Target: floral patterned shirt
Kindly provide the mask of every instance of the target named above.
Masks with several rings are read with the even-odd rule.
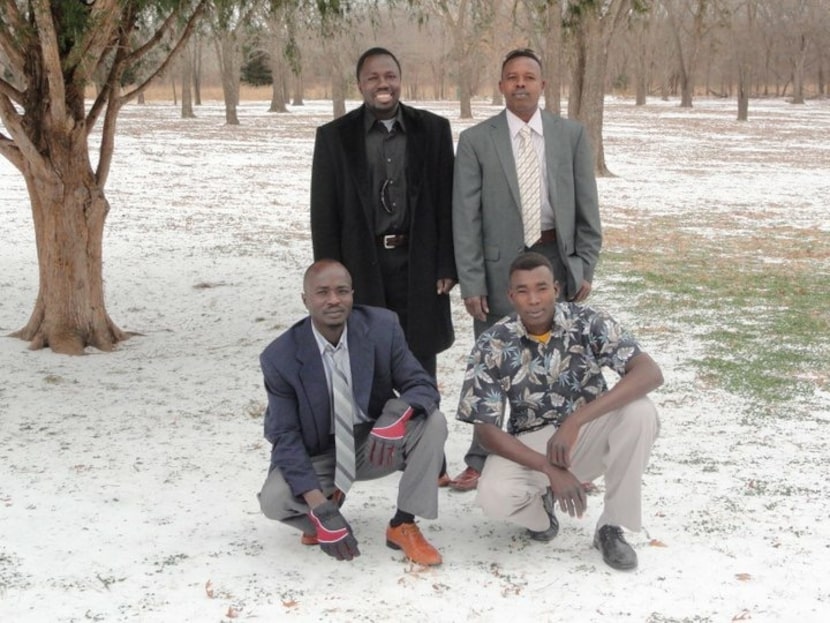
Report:
[[[529,337],[524,326],[515,313],[502,319],[480,335],[469,356],[457,414],[459,421],[490,423],[502,427],[506,400],[510,402],[510,415],[506,431],[512,435],[533,431],[550,424],[557,426],[571,413],[608,389],[600,368],[609,367],[621,376],[625,374],[626,363],[641,352],[638,342],[608,314],[583,305],[572,303],[559,303],[556,307],[549,340],[543,344]]]

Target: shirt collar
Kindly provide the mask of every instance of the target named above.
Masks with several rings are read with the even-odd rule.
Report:
[[[368,107],[364,105],[364,114],[363,118],[364,124],[364,130],[367,135],[375,126],[375,123],[381,123],[371,112]],[[399,102],[394,119],[395,120],[400,131],[405,133],[406,129],[403,118],[401,105]]]
[[[509,110],[505,109],[508,124],[511,138],[515,138],[519,131],[526,125],[530,127],[532,131],[540,136],[543,136],[543,128],[540,108],[537,108],[530,120],[526,123],[516,115]]]
[[[552,323],[550,330],[550,337],[551,339],[560,334],[561,334],[567,324],[566,313],[567,309],[567,305],[560,303],[556,303]],[[513,312],[509,317],[515,328],[514,331],[520,337],[533,341],[528,332],[517,312]]]
[[[312,321],[311,325],[313,334],[321,356],[325,354],[326,349],[330,346],[330,342],[318,331]],[[348,353],[347,338],[348,326],[345,324],[338,344],[334,346],[335,350],[342,348]]]

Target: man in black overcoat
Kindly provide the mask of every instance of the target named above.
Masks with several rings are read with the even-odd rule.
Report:
[[[363,53],[357,63],[357,85],[365,101],[361,107],[317,129],[311,183],[311,225],[314,259],[333,258],[346,266],[353,278],[355,304],[385,307],[397,313],[411,351],[431,376],[436,376],[436,354],[448,348],[454,339],[448,294],[457,281],[453,249],[452,212],[453,146],[449,120],[432,113],[400,103],[401,71],[397,58],[385,48],[372,48]]]

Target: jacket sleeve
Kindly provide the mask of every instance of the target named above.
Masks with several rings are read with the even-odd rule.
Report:
[[[435,166],[437,185],[437,203],[436,210],[438,241],[438,278],[447,278],[457,281],[458,277],[456,266],[454,250],[452,212],[452,193],[454,158],[452,136],[449,120],[441,118],[439,122],[439,133],[438,156]]]
[[[408,348],[407,343],[399,323],[395,320],[394,322],[389,322],[391,334],[391,368],[393,385],[399,394],[399,398],[415,408],[429,414],[438,409],[440,398],[435,382],[420,364]]]
[[[452,202],[452,222],[456,263],[462,298],[487,295],[486,279],[483,246],[481,194],[483,181],[481,167],[468,130],[460,134],[454,166]]]
[[[575,198],[575,253],[582,260],[584,279],[589,282],[593,281],[594,270],[597,263],[602,241],[601,227],[594,164],[593,152],[584,127],[580,125],[574,145],[573,171]],[[581,285],[576,283],[577,288]]]
[[[293,494],[297,496],[314,489],[321,488],[302,438],[300,422],[300,410],[296,392],[292,386],[264,355],[261,362],[268,401],[264,422],[264,436],[272,445],[270,469],[279,468]]]
[[[316,133],[311,178],[310,213],[313,253],[314,261],[325,258],[342,261],[341,243],[342,217],[340,205],[342,201],[337,195],[339,185],[336,178],[335,156],[332,152],[333,142],[323,127],[319,127]]]

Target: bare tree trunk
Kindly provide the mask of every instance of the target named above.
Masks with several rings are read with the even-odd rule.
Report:
[[[285,94],[285,76],[287,72],[286,62],[283,55],[281,45],[276,43],[272,44],[269,56],[272,76],[272,94],[269,112],[285,113],[288,112]]]
[[[202,61],[202,43],[200,35],[195,35],[192,46],[192,84],[194,96],[194,101],[196,106],[201,106],[202,102],[201,97],[201,83]]]
[[[335,119],[341,117],[346,114],[345,98],[347,90],[347,85],[346,81],[343,77],[341,72],[338,72],[331,77],[332,83],[332,94],[333,116]]]
[[[39,267],[39,289],[33,312],[25,326],[10,335],[29,341],[31,350],[49,347],[56,352],[68,354],[82,354],[87,345],[106,351],[112,350],[115,344],[130,337],[113,323],[106,311],[102,275],[102,246],[104,222],[109,209],[103,190],[95,181],[95,175],[90,166],[79,167],[78,162],[89,162],[86,133],[83,127],[63,136],[58,130],[44,139],[50,146],[49,171],[36,171],[27,163],[22,170],[31,199]]]
[[[470,119],[473,117],[471,104],[472,96],[470,84],[470,76],[463,60],[457,60],[456,65],[460,73],[457,78],[458,94],[460,105],[460,119]]]
[[[685,6],[676,7],[673,2],[666,3],[679,61],[678,74],[681,98],[680,106],[691,108],[693,104],[696,71],[700,45],[703,37],[706,23],[705,19],[709,3],[713,0],[691,0],[693,5],[691,31],[685,46],[682,35],[684,29],[682,15],[677,15],[685,10]]]
[[[239,125],[237,110],[239,99],[239,50],[235,34],[230,32],[221,32],[216,35],[215,43],[217,58],[219,63],[225,108],[226,124],[231,125]]]
[[[182,91],[181,118],[194,118],[195,116],[193,109],[192,91],[193,75],[193,68],[191,51],[187,48],[181,56],[180,62]]]
[[[275,79],[272,83],[272,94],[269,112],[285,113],[288,112],[287,103],[285,97],[285,91],[283,81],[280,79]]]
[[[799,41],[799,48],[793,64],[793,95],[791,103],[796,104],[805,104],[804,93],[804,72],[807,54],[807,40],[806,35],[802,34]]]
[[[460,116],[463,120],[472,118],[472,108],[471,104],[477,77],[475,72],[483,46],[483,41],[492,36],[495,11],[495,0],[460,0],[456,3],[449,3],[431,0],[427,3],[434,12],[440,14],[450,35],[452,43],[451,57],[453,62],[460,106]]]
[[[746,20],[742,35],[738,33],[739,27],[734,28],[733,33],[734,44],[736,49],[738,78],[737,93],[737,121],[748,121],[748,110],[750,93],[752,81],[752,60],[755,55],[754,35],[755,25],[755,15],[756,7],[749,1],[746,5]],[[738,26],[736,19],[732,25]]]
[[[644,106],[647,102],[650,68],[650,52],[652,21],[649,15],[643,15],[636,19],[634,31],[634,67],[635,101],[635,106]]]
[[[561,115],[561,100],[563,67],[562,58],[563,53],[562,20],[562,11],[561,0],[550,0],[545,4],[543,21],[544,27],[544,35],[542,59],[544,67],[543,71],[546,81],[544,92],[545,110],[557,115]]]
[[[502,95],[496,82],[492,87],[491,96],[491,100],[490,102],[492,106],[503,106],[504,100]]]
[[[603,132],[605,81],[609,47],[615,31],[630,9],[630,0],[606,1],[604,13],[596,4],[585,5],[573,24],[573,43],[575,50],[575,61],[573,66],[568,109],[569,117],[581,121],[586,127],[595,155],[595,170],[598,176],[611,176],[604,157]]]
[[[292,102],[292,106],[304,106],[304,86],[302,72],[298,73],[294,74],[294,78],[293,83],[294,89]]]
[[[748,121],[749,92],[751,81],[751,77],[749,67],[741,63],[738,68],[737,106],[737,121]]]

